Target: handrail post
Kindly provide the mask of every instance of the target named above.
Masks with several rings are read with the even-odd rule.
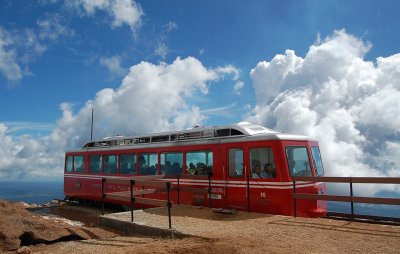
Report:
[[[170,230],[171,228],[171,206],[170,195],[171,183],[169,182],[166,183],[167,190],[168,200],[167,204],[168,210],[169,228]]]
[[[351,218],[354,219],[354,210],[353,195],[353,188],[352,177],[350,180],[350,188],[351,204]]]
[[[105,182],[105,178],[102,178],[101,183],[102,181],[102,215],[104,215],[104,210],[105,194],[104,188]]]
[[[180,205],[180,178],[178,173],[177,175],[177,186],[178,190],[177,197],[178,205]]]
[[[250,212],[250,184],[249,180],[250,176],[248,175],[251,173],[247,172],[246,174],[247,180],[247,200],[248,212]]]
[[[209,173],[208,176],[209,187],[208,189],[209,203],[209,208],[211,208],[211,199],[212,201],[211,192],[211,173]]]
[[[293,180],[293,194],[294,210],[294,217],[297,217],[297,206],[296,191],[296,181],[294,177]]]
[[[130,197],[131,214],[131,222],[133,222],[133,204],[134,200],[133,193],[133,187],[135,183],[135,180],[132,180],[131,178],[130,183],[130,195],[131,199]]]

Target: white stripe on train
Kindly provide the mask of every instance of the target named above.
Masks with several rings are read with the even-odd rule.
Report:
[[[250,181],[249,186],[250,188],[254,188],[283,189],[293,189],[293,182],[264,182]],[[232,181],[216,180],[212,180],[211,183],[212,187],[230,187],[243,188],[247,188],[247,181]],[[208,187],[208,180],[184,179],[180,179],[180,185],[186,185],[201,186]],[[69,178],[89,179],[94,180],[100,180],[104,177],[100,175],[99,176],[87,175],[73,175],[65,174],[64,177]],[[300,181],[296,183],[296,188],[312,187],[313,186],[322,184],[321,182],[313,183]],[[173,184],[177,184],[177,179],[159,179],[165,181],[169,181],[173,183]],[[122,178],[119,176],[107,176],[106,178],[114,179],[117,178]],[[275,186],[279,184],[281,186]]]

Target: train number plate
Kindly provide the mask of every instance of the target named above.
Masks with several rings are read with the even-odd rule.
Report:
[[[211,199],[222,199],[222,196],[219,194],[210,194],[207,196]]]

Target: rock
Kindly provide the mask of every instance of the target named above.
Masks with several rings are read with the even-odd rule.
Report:
[[[26,208],[30,207],[30,205],[28,203],[24,202],[20,201],[22,202],[18,202],[17,204],[22,206]]]
[[[232,209],[231,209],[215,208],[211,210],[214,211],[212,212],[227,214],[236,214],[237,212],[236,210]]]
[[[24,246],[20,248],[15,252],[18,254],[31,254],[32,252],[28,247]]]
[[[0,199],[0,253],[5,253],[2,251],[13,251],[21,249],[22,250],[21,246],[27,246],[44,243],[45,244],[63,241],[70,241],[97,238],[106,235],[110,237],[116,234],[109,234],[98,228],[93,228],[83,227],[83,223],[76,227],[77,223],[70,225],[72,222],[64,218],[54,219],[48,217],[36,215],[25,209],[23,205],[6,201]],[[30,252],[16,252],[19,253],[32,253]]]

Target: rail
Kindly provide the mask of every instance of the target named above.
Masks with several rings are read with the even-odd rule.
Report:
[[[177,202],[179,206],[180,204],[180,193],[181,191],[185,192],[189,192],[201,194],[208,194],[208,204],[210,209],[212,207],[211,202],[212,202],[211,193],[211,180],[212,174],[210,173],[207,175],[192,175],[188,176],[182,175],[176,175],[177,181],[177,186],[172,188],[172,191],[177,191]],[[181,178],[182,179],[188,179],[207,180],[208,182],[208,188],[206,189],[202,188],[188,187],[182,187],[180,183]]]
[[[400,184],[400,177],[389,177],[385,178],[381,177],[314,177],[298,176],[293,178],[293,191],[294,213],[294,217],[297,217],[297,199],[318,200],[332,201],[343,202],[351,202],[351,214],[339,214],[342,215],[350,215],[352,219],[355,217],[354,210],[354,203],[382,204],[393,205],[400,205],[400,198],[393,198],[371,197],[361,197],[353,195],[353,183],[357,183],[382,184]],[[349,183],[350,196],[335,195],[317,194],[300,193],[296,193],[296,182],[299,181],[320,182],[345,183]],[[387,218],[390,219],[400,220],[395,218]],[[380,217],[374,216],[369,217],[379,218]],[[369,216],[367,216],[361,216],[365,218]]]
[[[135,203],[136,203],[161,207],[168,207],[168,213],[169,229],[171,229],[171,211],[172,203],[170,199],[171,182],[159,181],[155,181],[155,179],[149,179],[127,178],[102,178],[102,215],[104,215],[104,205],[106,198],[110,199],[115,200],[126,202],[130,202],[131,212],[131,222],[133,222],[133,208]],[[105,183],[112,184],[129,185],[129,191],[120,191],[116,192],[106,193],[105,188]],[[147,198],[144,197],[145,194],[150,194],[163,191],[167,191],[167,201],[163,200]],[[143,189],[137,189],[134,187],[143,187]],[[152,187],[149,189],[144,189],[144,187]],[[137,195],[142,195],[142,197],[137,197]]]
[[[123,177],[117,178],[102,178],[102,183],[101,187],[102,191],[102,213],[104,216],[104,206],[106,199],[111,200],[115,200],[125,202],[130,202],[131,212],[131,222],[133,222],[133,208],[135,203],[161,207],[168,207],[169,228],[171,229],[171,212],[172,202],[170,198],[171,191],[177,191],[177,203],[180,204],[180,192],[188,192],[202,194],[208,194],[208,204],[210,208],[212,207],[211,188],[211,179],[212,175],[211,173],[207,175],[196,175],[188,176],[176,175],[177,180],[177,184],[174,188],[171,181],[156,181],[165,177],[160,175],[154,176],[148,176],[128,178]],[[199,179],[208,181],[208,188],[203,188],[187,187],[181,186],[180,179]],[[107,193],[106,194],[105,187],[106,182],[107,184],[124,185],[130,186],[128,191],[115,191]],[[168,196],[167,201],[158,199],[145,198],[144,195],[157,193],[166,191]],[[143,187],[141,189],[135,188],[137,187]],[[144,188],[145,186],[150,188]],[[143,197],[137,197],[141,195]]]

